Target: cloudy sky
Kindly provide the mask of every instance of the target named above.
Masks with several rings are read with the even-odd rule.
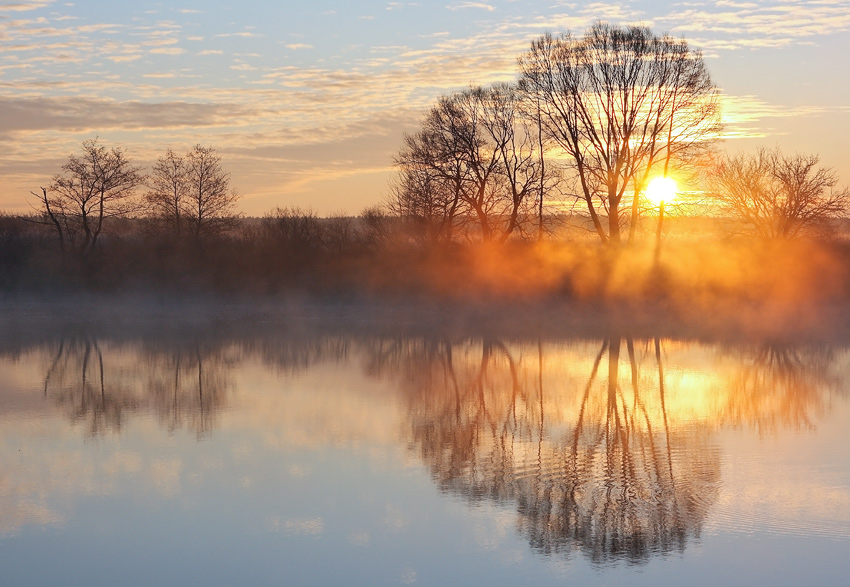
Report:
[[[107,145],[121,145],[137,164],[148,166],[168,147],[181,152],[198,143],[217,148],[240,193],[244,212],[259,216],[277,206],[309,207],[321,214],[356,213],[386,197],[392,157],[406,132],[414,130],[424,110],[440,95],[475,84],[515,79],[516,56],[543,32],[581,31],[594,20],[641,24],[682,37],[703,50],[715,81],[724,92],[727,141],[721,147],[731,152],[778,144],[789,152],[819,152],[822,163],[838,170],[843,183],[850,183],[850,0],[797,1],[567,2],[556,0],[517,0],[389,2],[385,0],[259,0],[223,1],[177,0],[166,2],[109,0],[0,2],[0,210],[15,213],[28,211],[28,193],[45,184],[83,140],[97,136]]]

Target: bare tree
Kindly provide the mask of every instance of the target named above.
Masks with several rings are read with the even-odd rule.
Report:
[[[405,146],[396,158],[399,175],[393,190],[391,210],[422,225],[421,232],[429,239],[442,238],[450,240],[456,226],[475,225],[482,241],[503,241],[519,230],[538,186],[542,170],[533,131],[519,106],[520,100],[515,87],[508,84],[498,84],[488,88],[473,88],[444,97],[427,113],[419,133],[405,137]]]
[[[105,219],[125,215],[137,208],[134,198],[135,190],[143,181],[141,169],[132,165],[121,147],[108,149],[95,139],[83,141],[81,155],[72,155],[62,167],[63,173],[55,176],[50,186],[41,188],[41,194],[32,192],[37,199],[36,209],[41,213],[44,223],[55,227],[63,251],[69,246],[85,258],[94,250],[99,237],[103,231]]]
[[[850,192],[847,188],[834,189],[839,182],[834,170],[817,166],[819,159],[816,155],[804,155],[784,156],[779,149],[771,150],[762,149],[751,155],[741,154],[724,158],[710,174],[709,185],[713,196],[727,215],[742,222],[749,232],[764,238],[792,238],[828,230],[830,220],[847,216],[850,206]]]
[[[208,237],[219,235],[232,227],[237,216],[236,203],[241,196],[230,187],[230,176],[222,167],[221,158],[213,148],[196,145],[185,157],[187,191],[186,200],[186,219],[196,242]]]
[[[149,215],[154,219],[167,231],[179,239],[182,233],[183,225],[186,221],[189,192],[187,159],[177,154],[169,148],[165,155],[159,158],[153,167],[147,181],[149,190],[145,196]]]
[[[403,218],[427,226],[423,232],[437,239],[451,240],[464,208],[465,193],[469,188],[469,177],[459,131],[460,117],[449,98],[442,98],[428,112],[417,134],[405,136],[405,145],[394,160],[400,174],[393,188],[390,210]]]
[[[534,216],[532,196],[540,188],[539,201],[542,209],[546,184],[545,165],[543,155],[543,146],[536,134],[532,119],[524,115],[520,106],[521,96],[513,84],[496,84],[489,89],[476,91],[483,110],[482,122],[499,161],[498,173],[500,177],[503,191],[501,195],[502,205],[500,211],[503,226],[500,240],[504,241],[523,226],[526,216]]]
[[[634,224],[638,211],[638,199],[653,172],[667,174],[690,165],[703,152],[719,129],[720,124],[717,92],[700,53],[690,49],[685,41],[677,41],[668,36],[656,36],[646,27],[619,27],[597,22],[579,39],[568,33],[556,38],[548,34],[533,42],[531,49],[520,57],[521,86],[535,105],[539,105],[543,130],[567,155],[581,187],[576,197],[584,200],[595,230],[602,242],[621,243],[621,224],[629,220]],[[622,208],[630,199],[632,212],[624,217]],[[607,230],[603,223],[603,216],[607,216]]]
[[[426,163],[418,162],[413,157],[398,165],[399,171],[390,187],[389,210],[404,221],[406,232],[413,238],[424,242],[433,243],[451,239],[460,203],[458,190],[453,189],[452,183]],[[406,158],[413,154],[409,151],[401,153],[400,157]]]

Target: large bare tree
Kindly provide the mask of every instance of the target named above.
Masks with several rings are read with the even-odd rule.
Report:
[[[761,149],[754,154],[743,154],[725,157],[709,175],[709,189],[725,214],[743,223],[746,232],[765,238],[795,238],[806,234],[821,233],[829,228],[831,219],[846,217],[850,209],[850,192],[847,188],[837,189],[838,179],[836,173],[828,168],[818,167],[819,158],[814,155],[783,155],[780,150]]]
[[[655,35],[646,27],[619,27],[597,22],[580,38],[567,33],[557,37],[547,34],[534,41],[530,49],[520,57],[521,86],[539,109],[543,131],[563,150],[576,175],[581,192],[575,195],[584,201],[596,232],[604,243],[620,244],[622,226],[630,220],[633,228],[639,210],[638,199],[653,174],[668,174],[692,164],[716,136],[720,126],[718,94],[700,53],[689,48],[686,41]],[[624,214],[624,207],[630,203],[630,211]]]
[[[41,194],[33,192],[37,199],[36,207],[45,223],[55,228],[62,249],[71,248],[84,257],[91,255],[104,228],[104,223],[107,218],[125,215],[136,209],[135,190],[144,180],[140,168],[133,166],[120,146],[109,149],[98,142],[98,138],[82,142],[82,152],[78,155],[72,155],[62,167],[63,173],[55,175],[49,187],[41,187]]]

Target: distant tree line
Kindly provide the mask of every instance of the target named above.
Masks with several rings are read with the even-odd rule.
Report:
[[[171,150],[157,160],[150,174],[145,176],[140,168],[133,165],[121,147],[108,148],[95,139],[83,142],[81,154],[71,156],[49,185],[35,192],[37,221],[54,229],[62,252],[74,252],[85,259],[93,252],[108,219],[135,216],[147,217],[151,230],[176,241],[188,236],[198,245],[203,239],[222,233],[233,224],[238,215],[236,208],[238,193],[230,188],[230,175],[222,169],[221,158],[213,148],[197,145],[182,157]],[[139,187],[146,187],[147,191],[142,198],[137,197]]]

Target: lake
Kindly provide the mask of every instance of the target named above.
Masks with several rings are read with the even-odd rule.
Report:
[[[840,585],[850,573],[850,345],[834,340],[768,340],[659,334],[639,328],[571,328],[548,324],[545,314],[512,329],[480,318],[446,321],[438,308],[375,315],[350,308],[234,311],[225,305],[162,311],[77,309],[70,302],[58,309],[35,305],[7,308],[0,341],[0,576],[4,585],[290,584],[295,585],[723,584]]]

